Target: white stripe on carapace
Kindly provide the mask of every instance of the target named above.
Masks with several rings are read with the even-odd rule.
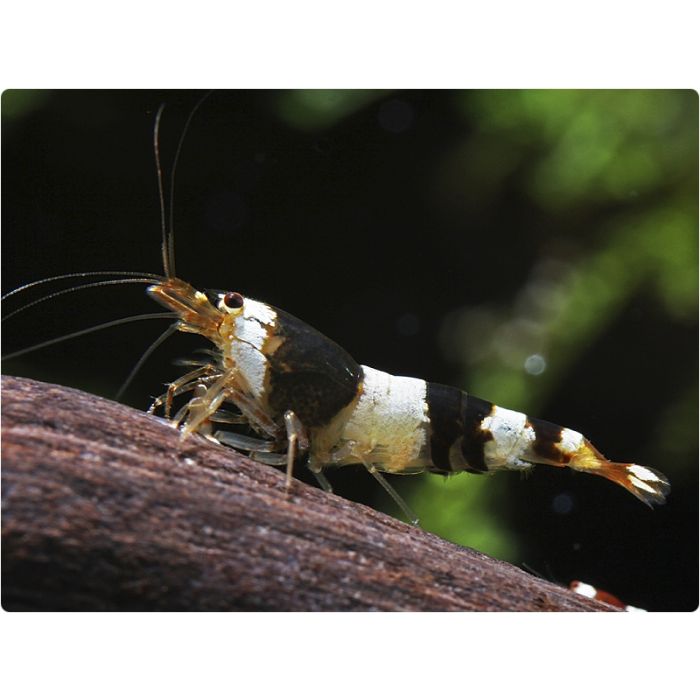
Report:
[[[244,318],[255,319],[260,323],[266,325],[274,325],[277,318],[277,313],[273,308],[266,304],[247,297],[246,296],[244,303],[244,309],[243,314]]]
[[[418,465],[424,456],[427,438],[428,412],[426,397],[427,388],[424,380],[405,377],[396,377],[369,367],[362,366],[364,374],[361,393],[354,409],[342,431],[341,441],[355,443],[355,456],[362,457],[382,470],[399,472]]]
[[[260,302],[248,298],[244,300],[243,313],[235,319],[234,331],[238,340],[233,342],[231,350],[234,361],[242,376],[246,379],[255,398],[260,399],[264,391],[264,383],[267,366],[267,360],[262,351],[263,345],[275,323],[277,315],[274,309]]]
[[[493,438],[484,444],[484,460],[487,468],[497,468],[502,467],[514,469],[521,469],[530,465],[521,460],[536,438],[534,429],[527,424],[527,418],[525,414],[496,406],[494,406],[492,412],[481,421],[481,429],[490,432]]]

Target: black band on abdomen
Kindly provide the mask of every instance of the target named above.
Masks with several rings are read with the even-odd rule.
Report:
[[[441,473],[448,473],[456,471],[465,471],[482,472],[486,471],[483,447],[492,438],[489,432],[481,430],[481,421],[493,410],[491,403],[470,395],[454,387],[428,382],[426,397],[430,422],[430,444],[432,467],[430,471]],[[468,464],[453,464],[450,458],[450,451],[458,440],[464,460]]]

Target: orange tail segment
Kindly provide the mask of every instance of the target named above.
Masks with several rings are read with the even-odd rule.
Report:
[[[612,462],[606,459],[589,441],[584,439],[583,443],[569,464],[570,468],[602,476],[622,486],[647,505],[651,507],[664,504],[667,496],[670,492],[670,482],[664,474],[651,468],[635,464]]]
[[[609,479],[622,486],[650,507],[664,504],[667,496],[670,492],[670,484],[667,478],[661,473],[648,467],[633,464],[608,462],[601,466],[599,470],[594,472]]]

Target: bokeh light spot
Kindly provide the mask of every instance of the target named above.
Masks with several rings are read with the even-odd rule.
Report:
[[[539,354],[533,354],[526,358],[524,365],[524,369],[528,374],[536,376],[541,375],[546,370],[547,364],[545,358]]]
[[[567,515],[571,513],[574,507],[574,502],[570,494],[566,492],[563,492],[556,495],[552,500],[551,508],[557,515]]]

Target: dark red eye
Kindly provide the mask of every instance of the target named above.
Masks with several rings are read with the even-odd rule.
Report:
[[[241,308],[244,304],[244,300],[243,296],[239,293],[235,292],[229,292],[224,295],[223,301],[226,306],[231,309]]]

